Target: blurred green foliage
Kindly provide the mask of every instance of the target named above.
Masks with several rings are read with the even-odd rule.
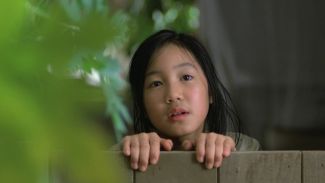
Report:
[[[115,142],[109,139],[103,130],[88,111],[99,110],[94,104],[102,102],[106,104],[106,115],[112,122],[115,137],[118,141],[127,130],[126,126],[131,121],[130,116],[121,93],[127,90],[124,63],[141,41],[151,33],[162,28],[169,28],[185,32],[194,32],[198,26],[198,11],[192,1],[159,0],[155,1],[144,0],[132,1],[76,0],[13,0],[9,1],[0,1],[0,101],[0,182],[22,183],[49,182],[49,176],[48,167],[65,171],[72,182],[123,182],[123,176],[119,176],[118,163],[101,153]],[[94,73],[98,73],[99,83],[95,86],[90,86],[84,81]],[[110,134],[112,140],[114,135]]]
[[[0,68],[0,177],[1,182],[21,183],[50,182],[49,166],[55,171],[62,167],[67,175],[67,179],[73,182],[123,182],[117,168],[117,162],[104,154],[102,151],[112,144],[105,136],[100,127],[96,126],[93,120],[86,115],[81,100],[85,96],[83,91],[87,91],[87,86],[74,81],[68,77],[70,72],[67,66],[79,48],[95,51],[105,46],[104,40],[113,39],[113,34],[106,34],[107,27],[102,26],[102,22],[98,22],[102,39],[93,40],[88,38],[90,33],[95,33],[97,25],[91,18],[81,24],[87,26],[91,24],[95,28],[86,30],[82,35],[75,37],[66,22],[68,18],[59,3],[53,3],[49,6],[40,7],[35,1],[12,0],[14,1],[1,1],[0,6],[1,21],[0,40],[1,57]]]

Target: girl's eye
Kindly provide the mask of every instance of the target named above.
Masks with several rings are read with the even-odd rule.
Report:
[[[154,88],[159,86],[163,84],[162,83],[161,81],[153,81],[149,86],[150,88]]]
[[[182,78],[182,80],[188,81],[193,79],[193,76],[189,75],[183,75]]]

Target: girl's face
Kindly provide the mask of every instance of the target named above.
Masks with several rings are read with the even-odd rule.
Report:
[[[144,84],[144,103],[147,114],[152,123],[161,135],[173,138],[182,138],[186,139],[191,138],[195,138],[197,134],[202,132],[209,107],[209,96],[207,80],[200,66],[193,56],[186,50],[173,44],[167,44],[157,51],[154,55],[147,69]]]

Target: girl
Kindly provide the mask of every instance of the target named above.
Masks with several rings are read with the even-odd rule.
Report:
[[[233,150],[234,152],[237,143],[237,149],[247,142],[252,141],[252,144],[258,144],[247,136],[244,138],[239,136],[239,120],[234,109],[227,91],[218,78],[212,62],[205,48],[194,37],[184,34],[168,30],[162,30],[152,35],[143,42],[136,51],[131,61],[129,73],[129,78],[132,94],[134,101],[133,107],[134,113],[134,125],[135,135],[127,136],[123,139],[123,154],[130,157],[131,168],[142,171],[147,169],[148,164],[157,164],[159,157],[160,149],[167,150],[196,150],[196,158],[198,162],[204,163],[207,169],[220,166],[224,157],[228,157]],[[253,149],[258,149],[258,145],[254,145]]]

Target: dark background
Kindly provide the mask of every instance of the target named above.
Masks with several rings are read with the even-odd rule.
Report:
[[[308,0],[286,0],[282,1],[270,0],[259,1],[247,0],[236,1],[230,0],[197,0],[200,11],[200,22],[199,37],[209,49],[221,79],[229,90],[236,104],[244,126],[245,132],[259,140],[265,150],[298,149],[325,149],[325,52],[324,48],[325,36],[325,1]]]

